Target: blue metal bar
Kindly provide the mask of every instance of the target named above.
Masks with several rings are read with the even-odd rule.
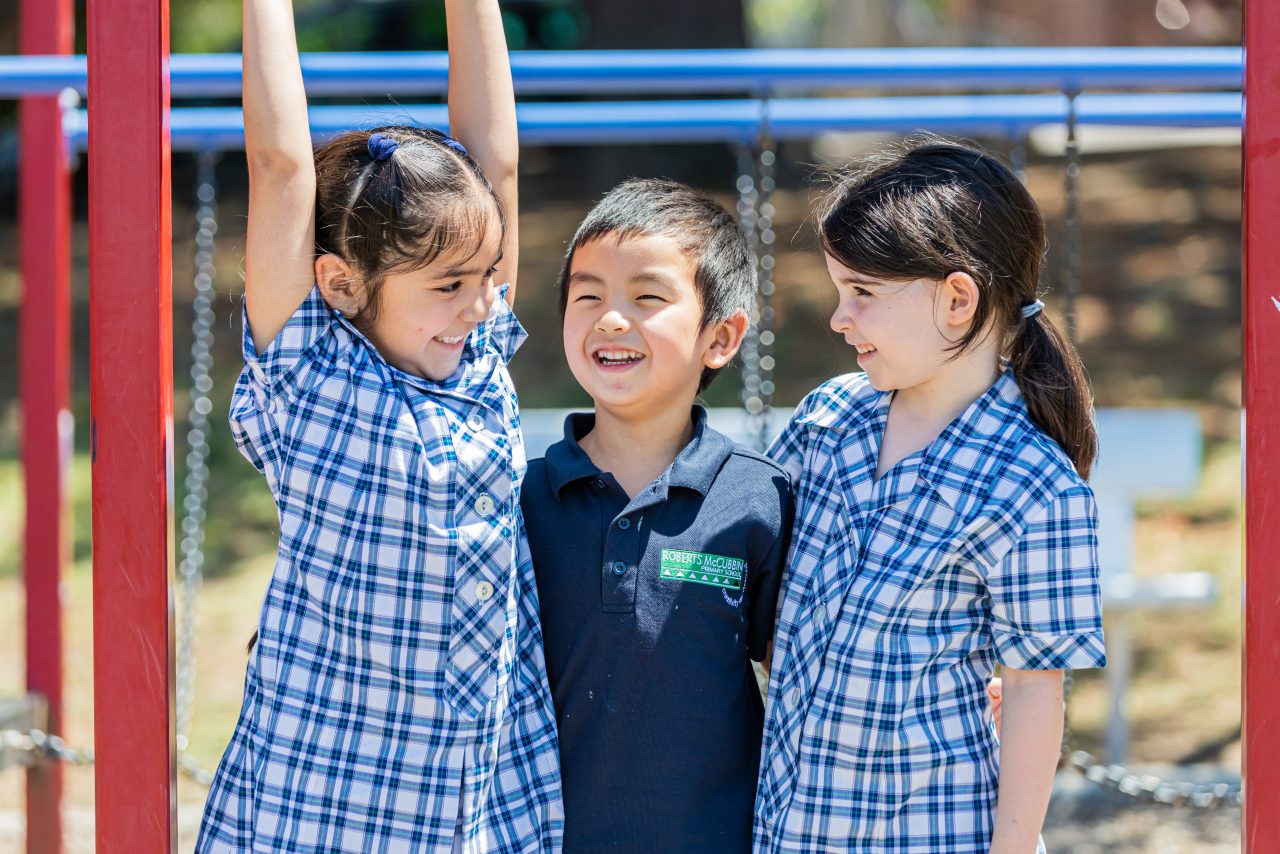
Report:
[[[532,52],[513,52],[511,59],[514,80],[519,94],[745,93],[757,95],[781,89],[799,90],[829,87],[936,88],[1027,91],[1114,88],[1239,88],[1242,77],[1242,55],[1239,47],[1179,47],[1175,48],[943,48]],[[372,95],[443,95],[448,75],[445,53],[397,53],[314,53],[301,56],[308,91],[313,95],[339,96]],[[85,57],[28,57],[0,56],[0,97],[53,93],[67,87],[85,93]],[[171,92],[174,97],[238,97],[242,89],[239,54],[190,54],[171,57]]]
[[[776,139],[804,139],[829,131],[940,132],[1021,137],[1038,125],[1065,123],[1068,109],[1067,97],[1056,94],[750,100],[541,103],[518,104],[521,143],[570,145],[637,143],[750,142],[765,130]],[[1187,127],[1240,127],[1242,114],[1240,93],[1085,94],[1076,98],[1079,124]],[[172,146],[176,150],[235,149],[243,148],[243,116],[239,108],[174,108],[171,113]],[[443,105],[407,105],[390,108],[321,106],[310,109],[313,136],[319,139],[345,130],[391,123],[414,123],[447,129],[447,111]],[[72,144],[83,151],[87,140],[85,111],[71,111],[65,125]]]

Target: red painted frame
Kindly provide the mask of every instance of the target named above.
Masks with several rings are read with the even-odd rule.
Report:
[[[175,849],[177,832],[172,617],[172,432],[171,201],[169,136],[169,13],[167,0],[95,0],[88,5],[89,239],[93,488],[96,798],[98,852],[159,852]]]
[[[62,733],[63,671],[64,654],[59,589],[69,555],[69,510],[65,490],[69,458],[70,330],[70,173],[59,105],[56,96],[22,100],[19,115],[20,152],[19,207],[22,296],[20,322],[20,399],[22,403],[22,458],[25,498],[25,526],[23,542],[23,576],[25,592],[26,689],[46,697],[49,732]],[[31,854],[60,854],[62,847],[60,812],[63,776],[60,764],[43,763],[27,770],[26,791],[27,851]],[[24,54],[70,54],[74,50],[72,0],[23,0],[20,47]]]
[[[1275,251],[1280,224],[1280,62],[1275,46],[1280,38],[1280,3],[1254,0],[1245,4],[1245,91],[1246,101],[1244,143],[1244,297],[1245,519],[1244,758],[1245,799],[1242,836],[1245,851],[1266,854],[1280,849],[1280,688],[1275,674],[1280,671],[1280,505],[1275,493],[1280,486],[1280,301],[1280,255]]]

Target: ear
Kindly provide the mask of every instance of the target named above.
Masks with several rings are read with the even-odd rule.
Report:
[[[704,351],[702,360],[705,367],[718,370],[728,364],[737,353],[745,336],[749,323],[747,315],[740,311],[730,317],[712,326],[709,331],[712,333]]]
[[[315,262],[315,274],[317,284],[326,303],[349,318],[356,316],[365,305],[365,292],[358,278],[354,274],[349,264],[342,257],[329,253],[318,257]]]
[[[965,328],[972,322],[977,310],[981,294],[979,286],[969,274],[961,272],[952,272],[942,282],[939,289],[938,309],[944,324],[954,328]]]

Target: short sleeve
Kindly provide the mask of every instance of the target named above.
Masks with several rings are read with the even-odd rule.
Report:
[[[314,288],[266,350],[260,354],[256,351],[246,309],[242,311],[242,350],[245,364],[232,395],[229,419],[235,443],[243,455],[262,473],[274,487],[279,468],[281,435],[279,413],[284,409],[279,399],[297,385],[306,365],[323,349],[322,340],[336,321],[335,314],[320,295],[318,288]]]
[[[1093,668],[1106,666],[1099,578],[1096,505],[1090,488],[1079,484],[1060,493],[1028,521],[1020,538],[988,580],[993,633],[998,661],[1011,668],[1044,670]]]
[[[485,348],[496,352],[504,363],[509,362],[526,338],[528,334],[518,320],[516,314],[505,298],[509,285],[502,285],[499,290],[499,296],[495,299],[488,318],[484,322]]]
[[[773,479],[778,495],[777,527],[773,534],[771,545],[752,574],[748,632],[747,637],[748,655],[755,661],[763,661],[774,636],[777,603],[789,547],[794,510],[790,484],[785,476],[779,472]]]
[[[300,367],[315,350],[318,344],[336,322],[335,311],[323,300],[318,287],[314,287],[276,337],[260,355],[256,350],[246,308],[243,312],[243,340],[242,345],[246,377],[249,383],[269,399],[275,397],[295,379]]]

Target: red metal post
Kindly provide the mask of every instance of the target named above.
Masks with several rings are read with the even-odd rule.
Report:
[[[163,852],[176,848],[173,649],[172,630],[172,395],[171,240],[168,59],[169,51],[169,0],[96,0],[88,4],[89,234],[93,496],[96,804],[98,852]]]
[[[62,733],[63,649],[59,588],[69,554],[69,515],[65,492],[70,434],[70,179],[57,97],[25,98],[20,105],[20,147],[19,216],[22,292],[20,327],[20,399],[22,403],[22,458],[25,494],[25,526],[23,542],[23,573],[25,592],[26,685],[28,689],[47,698],[49,732]],[[63,768],[55,763],[45,763],[28,769],[26,793],[27,850],[33,854],[58,854],[62,849],[60,810]],[[20,46],[24,54],[70,54],[73,49],[73,6],[71,0],[23,0]]]
[[[1245,457],[1245,595],[1244,762],[1245,794],[1243,835],[1244,851],[1261,854],[1280,851],[1280,699],[1280,565],[1280,254],[1275,250],[1280,233],[1280,60],[1275,48],[1280,36],[1280,4],[1254,0],[1245,4],[1246,63],[1245,68],[1244,207],[1244,405],[1246,414]]]

